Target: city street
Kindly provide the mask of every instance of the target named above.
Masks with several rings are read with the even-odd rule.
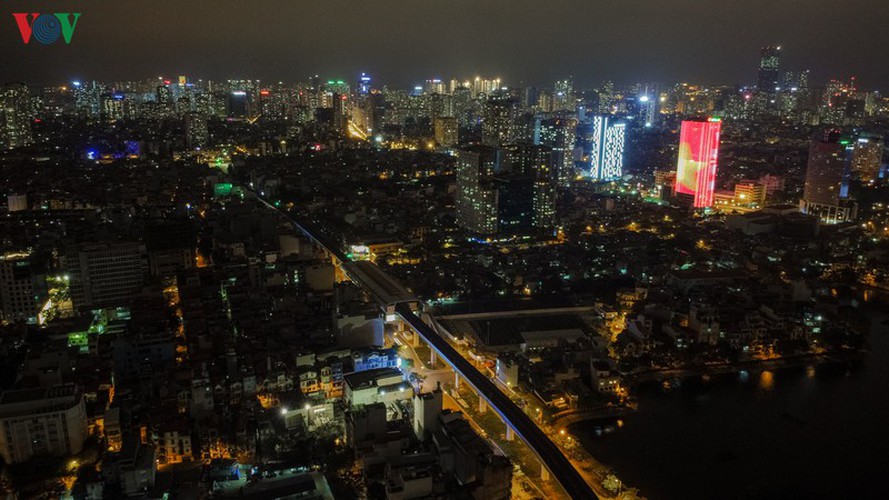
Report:
[[[424,377],[420,391],[430,391],[439,384],[444,394],[443,408],[461,411],[477,432],[492,443],[500,452],[510,457],[524,472],[515,475],[513,489],[520,498],[533,498],[538,494],[545,498],[553,496],[563,496],[562,491],[551,491],[559,488],[553,481],[545,482],[540,481],[539,463],[536,457],[520,440],[506,441],[505,425],[492,411],[480,415],[478,411],[478,397],[468,385],[463,383],[455,390],[455,373],[449,366],[433,369],[429,368],[428,346],[422,345],[416,348],[399,332],[392,332],[389,336],[390,341],[399,346],[403,358],[412,360],[414,372]],[[540,427],[561,450],[575,468],[594,489],[601,498],[610,498],[612,494],[601,485],[609,470],[605,465],[598,462],[588,453],[566,429],[554,427],[548,424],[549,412],[534,396],[518,388],[508,387],[496,380],[492,371],[483,365],[477,367],[494,380],[498,388],[520,406]],[[470,359],[462,346],[454,346],[465,358]],[[524,485],[532,486],[530,493]],[[444,365],[440,360],[437,365]]]

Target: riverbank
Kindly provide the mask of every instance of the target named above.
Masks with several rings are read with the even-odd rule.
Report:
[[[867,354],[859,351],[832,353],[645,372],[635,393],[639,410],[619,422],[586,423],[572,426],[571,432],[594,457],[612,467],[619,477],[639,488],[651,500],[674,498],[883,498],[884,455],[889,446],[889,433],[882,432],[889,416],[889,328],[885,314],[872,308],[863,312],[870,322]],[[682,378],[682,383],[665,389],[660,381]],[[614,431],[597,433],[595,426],[614,425]]]
[[[869,351],[863,350],[844,351],[817,353],[809,353],[769,359],[755,359],[736,362],[716,363],[689,367],[660,369],[634,373],[625,377],[625,382],[633,389],[643,383],[652,382],[666,382],[681,378],[728,374],[754,370],[767,370],[772,371],[818,364],[843,363],[863,359]]]

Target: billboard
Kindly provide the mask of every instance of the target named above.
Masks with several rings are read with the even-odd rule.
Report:
[[[712,118],[706,121],[683,121],[681,128],[676,180],[674,186],[677,193],[690,194],[694,196],[694,208],[703,208],[712,206],[717,164],[721,120],[717,118]]]

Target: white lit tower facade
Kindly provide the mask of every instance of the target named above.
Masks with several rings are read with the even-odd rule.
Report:
[[[623,163],[626,132],[626,124],[618,123],[611,117],[598,115],[593,118],[589,175],[591,179],[599,181],[607,181],[619,179],[623,174]]]

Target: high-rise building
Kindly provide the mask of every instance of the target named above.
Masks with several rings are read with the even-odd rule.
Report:
[[[259,114],[263,122],[270,123],[274,123],[286,121],[292,117],[294,105],[296,101],[296,96],[292,94],[292,89],[285,87],[280,83],[270,88],[259,90],[258,103]]]
[[[430,120],[434,123],[435,119],[442,117],[449,117],[454,116],[453,98],[450,94],[433,93],[435,94],[425,95],[427,107],[426,112]]]
[[[80,452],[88,435],[86,410],[82,392],[73,383],[57,386],[5,391],[0,396],[0,455],[7,464],[22,463],[35,456],[52,456],[61,457],[75,454]]]
[[[198,112],[190,112],[186,115],[185,122],[185,128],[186,144],[189,149],[201,148],[207,146],[209,142],[209,137],[208,122],[206,116]]]
[[[470,232],[485,235],[496,234],[498,227],[498,193],[494,179],[494,174],[500,170],[501,162],[500,150],[493,148],[482,146],[471,150],[462,150],[457,152],[456,171],[457,190],[456,195],[456,213],[457,223]]]
[[[757,86],[758,90],[769,93],[774,93],[778,87],[779,83],[778,77],[781,46],[767,46],[761,48],[761,55]]]
[[[535,123],[534,138],[534,144],[543,145],[552,148],[553,154],[553,165],[558,185],[566,186],[575,175],[574,160],[574,152],[577,128],[577,120],[572,118],[551,118],[539,120]]]
[[[167,117],[173,113],[174,105],[173,94],[169,80],[164,82],[156,87],[155,97],[159,114],[163,117]]]
[[[17,148],[29,145],[32,141],[30,101],[30,94],[28,89],[24,84],[16,83],[0,86],[0,150]]]
[[[125,95],[121,93],[105,94],[101,97],[102,105],[102,113],[106,119],[110,121],[119,120],[127,117],[129,107]]]
[[[554,87],[553,97],[554,101],[553,107],[555,111],[565,111],[574,112],[575,108],[575,97],[573,85],[573,81],[569,78],[564,80],[556,81]]]
[[[145,250],[143,246],[137,243],[98,243],[81,245],[71,248],[65,257],[63,263],[65,269],[70,278],[70,292],[74,308],[89,307],[103,307],[118,306],[124,304],[140,293],[144,282],[145,268],[144,260]]]
[[[534,219],[534,200],[535,178],[528,176],[510,173],[497,176],[495,181],[497,188],[498,232],[520,231],[532,227]]]
[[[879,176],[882,163],[883,151],[883,137],[875,135],[865,135],[858,138],[854,145],[851,162],[852,174],[863,182],[870,182],[876,180]]]
[[[797,90],[806,89],[808,88],[809,74],[809,70],[805,70],[801,71],[787,71],[784,75],[782,88],[786,89]]]
[[[485,146],[494,147],[512,143],[515,139],[516,133],[515,121],[517,112],[517,102],[507,96],[499,95],[491,98],[485,102],[482,126],[482,142]]]
[[[592,127],[591,150],[590,177],[595,180],[612,180],[620,178],[623,174],[623,158],[625,139],[625,123],[615,123],[614,119],[607,116],[594,116]]]
[[[454,147],[458,142],[458,126],[456,117],[442,117],[434,118],[434,133],[436,142],[443,147]]]
[[[855,119],[855,114],[859,112],[863,115],[864,109],[864,104],[863,99],[859,99],[855,79],[853,76],[848,82],[837,80],[832,80],[827,83],[822,99],[821,106],[821,123],[840,125],[848,124]]]
[[[473,98],[478,98],[480,95],[489,96],[501,88],[501,78],[491,79],[484,79],[477,77],[470,83],[469,87],[471,90]]]
[[[613,82],[605,80],[597,90],[599,105],[599,112],[603,114],[610,114],[614,111],[615,91]]]
[[[438,78],[426,80],[424,88],[425,93],[430,94],[445,94],[447,91],[447,84]]]
[[[21,320],[28,321],[35,321],[41,306],[47,295],[45,274],[37,269],[31,254],[24,252],[19,253],[8,253],[0,256],[0,321],[4,322]]]
[[[477,125],[478,114],[476,110],[476,101],[472,100],[471,90],[466,87],[456,87],[452,93],[452,99],[454,111],[454,115],[457,119],[458,125],[462,126]]]
[[[813,139],[810,146],[803,197],[800,203],[800,208],[803,213],[817,216],[823,223],[834,224],[854,220],[858,206],[848,198],[848,182],[850,171],[850,159],[853,148],[847,140],[842,139],[839,130],[828,130],[820,137]]]
[[[712,206],[718,157],[721,124],[721,120],[716,117],[705,121],[696,121],[686,120],[682,122],[681,128],[676,180],[674,184],[674,192],[683,194],[694,195],[694,208],[703,208]]]
[[[438,388],[433,391],[415,395],[413,398],[413,429],[418,439],[425,440],[427,435],[431,435],[440,428],[440,422],[438,417],[442,409],[442,391]]]
[[[235,118],[245,118],[249,116],[250,107],[248,93],[242,90],[234,90],[228,96],[228,116]]]
[[[656,125],[659,121],[660,87],[656,84],[648,83],[650,84],[639,84],[636,99],[636,113],[641,123],[646,127],[651,127]]]
[[[557,181],[553,164],[552,148],[538,145],[523,144],[510,147],[504,151],[506,167],[513,175],[522,176],[533,180],[533,191],[531,204],[532,216],[531,225],[536,228],[543,229],[551,229],[555,224],[555,217],[556,189]]]
[[[361,73],[358,83],[358,91],[360,95],[366,95],[370,93],[371,85],[371,77],[366,73]]]

